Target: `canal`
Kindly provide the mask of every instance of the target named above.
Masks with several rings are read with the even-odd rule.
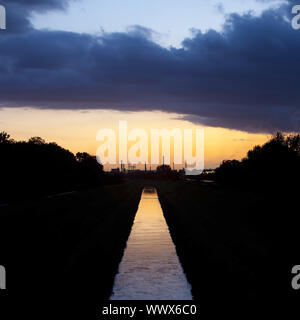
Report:
[[[111,300],[192,300],[191,287],[187,280],[180,263],[166,223],[155,188],[144,188],[135,219],[119,269],[118,273],[115,278]]]

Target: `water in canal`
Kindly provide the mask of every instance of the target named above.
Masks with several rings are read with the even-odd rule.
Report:
[[[155,188],[144,188],[139,206],[123,258],[120,264],[118,273],[115,279],[111,300],[192,300],[191,289],[180,263],[165,220]]]

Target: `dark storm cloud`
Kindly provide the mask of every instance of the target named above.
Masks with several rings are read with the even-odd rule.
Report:
[[[13,107],[30,105],[42,108],[67,108],[74,109],[113,108],[121,110],[160,110],[184,114],[187,120],[214,126],[245,130],[250,132],[300,131],[300,101],[299,97],[300,51],[300,32],[292,29],[289,21],[284,18],[285,6],[279,9],[266,11],[261,17],[249,15],[230,15],[221,33],[211,30],[205,33],[194,31],[191,37],[184,40],[183,47],[166,49],[153,41],[151,31],[137,25],[125,33],[104,33],[98,37],[90,35],[66,32],[34,30],[30,25],[24,32],[0,33],[0,104]],[[58,1],[44,1],[50,6],[46,9],[60,9]],[[16,1],[20,7],[23,1]]]
[[[14,5],[18,5],[24,8],[28,8],[31,10],[37,11],[55,9],[64,9],[67,7],[68,3],[72,1],[73,0],[1,0],[1,4],[6,5],[4,6]]]
[[[7,14],[7,29],[6,33],[25,32],[32,28],[30,21],[30,16],[32,12],[45,12],[51,10],[62,10],[66,9],[69,3],[76,0],[0,0],[0,4],[5,6]],[[3,35],[5,33],[1,31],[0,35]]]

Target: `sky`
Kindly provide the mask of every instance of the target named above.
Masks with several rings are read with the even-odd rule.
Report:
[[[223,1],[217,0],[188,0],[184,1],[178,0],[113,0],[109,1],[105,0],[77,0],[72,3],[67,11],[59,11],[48,13],[47,15],[36,13],[32,20],[35,27],[39,29],[55,29],[82,33],[83,32],[96,34],[104,30],[107,32],[125,32],[130,26],[138,25],[148,28],[156,32],[155,40],[164,46],[171,46],[180,47],[182,41],[191,34],[191,29],[198,29],[204,31],[212,28],[216,30],[221,30],[225,15],[233,12],[244,13],[252,10],[255,14],[259,14],[265,9],[270,7],[270,3],[263,2],[259,2],[255,0],[227,0]],[[276,5],[278,1],[274,1],[272,5]]]
[[[177,114],[173,114],[161,112],[133,112],[127,113],[111,110],[109,112],[105,110],[83,110],[79,111],[67,110],[57,110],[54,114],[53,110],[47,110],[23,108],[19,108],[17,114],[15,109],[8,108],[4,110],[4,116],[0,122],[0,129],[11,133],[16,140],[26,140],[34,136],[38,135],[42,137],[46,137],[48,142],[53,141],[66,148],[74,152],[84,151],[94,155],[101,143],[96,140],[96,133],[103,128],[113,129],[117,136],[119,121],[126,120],[128,123],[128,135],[132,129],[141,128],[148,132],[152,129],[160,129],[165,128],[170,130],[180,129],[182,133],[184,129],[195,129],[199,128],[204,129],[204,146],[205,166],[207,169],[217,167],[223,159],[229,159],[240,158],[246,155],[247,151],[254,145],[263,143],[271,136],[264,134],[253,134],[242,131],[231,130],[220,128],[216,128],[200,126],[180,119]],[[171,154],[173,148],[171,144]]]
[[[159,124],[165,127],[191,126],[205,128],[206,136],[206,167],[215,167],[224,159],[243,158],[250,147],[265,142],[275,131],[294,132],[300,130],[300,107],[298,80],[299,76],[300,32],[291,28],[291,5],[294,1],[259,0],[187,1],[167,0],[0,0],[7,10],[7,30],[0,30],[0,129],[8,132],[16,139],[26,139],[32,136],[41,136],[48,141],[55,141],[74,152],[85,151],[95,154],[97,147],[96,134],[102,127],[115,127],[119,120],[128,120],[132,127],[140,126],[156,128]]]

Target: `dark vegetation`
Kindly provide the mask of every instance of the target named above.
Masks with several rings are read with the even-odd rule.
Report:
[[[26,142],[13,140],[4,131],[0,135],[0,170],[1,178],[0,201],[0,264],[5,266],[8,274],[7,285],[14,300],[17,294],[23,295],[17,302],[30,300],[37,304],[32,310],[37,309],[43,298],[47,308],[45,312],[50,313],[50,304],[57,313],[59,300],[63,309],[73,313],[79,307],[84,310],[86,316],[89,311],[94,315],[101,301],[108,299],[111,293],[114,277],[123,254],[140,198],[142,187],[132,182],[125,182],[119,176],[113,177],[106,175],[96,158],[86,153],[73,154],[54,143],[47,143],[39,137],[32,138]]]
[[[256,147],[248,153],[248,157],[240,161],[224,161],[216,171],[214,178],[219,182],[215,185],[205,186],[187,181],[172,183],[166,181],[157,183],[158,194],[179,256],[192,287],[193,294],[202,307],[202,314],[208,313],[211,317],[214,312],[232,316],[236,311],[243,319],[245,314],[260,317],[264,314],[269,316],[283,311],[286,318],[297,308],[300,294],[291,288],[292,266],[299,264],[300,259],[299,248],[299,231],[300,221],[298,201],[299,195],[299,172],[300,142],[299,135],[285,136],[278,134],[262,147]]]
[[[103,186],[66,195],[27,201],[23,203],[10,205],[6,207],[0,208],[0,223],[1,227],[0,240],[0,264],[4,265],[8,271],[8,287],[13,298],[18,294],[36,304],[41,303],[40,298],[45,299],[47,315],[51,310],[61,315],[58,305],[62,303],[63,309],[73,313],[79,308],[83,310],[87,319],[87,313],[96,314],[100,306],[101,301],[108,299],[111,293],[114,277],[118,268],[140,199],[142,188],[137,184],[131,182],[118,185]]]
[[[270,313],[282,308],[290,310],[286,303],[295,303],[296,292],[291,289],[291,267],[300,263],[299,238],[300,219],[298,206],[300,169],[300,135],[285,136],[279,133],[264,145],[254,147],[243,160],[224,161],[214,173],[210,171],[193,180],[165,165],[158,168],[156,172],[140,171],[112,174],[105,174],[95,158],[85,153],[75,155],[53,143],[46,143],[40,138],[33,138],[26,142],[15,142],[5,133],[1,133],[0,138],[1,203],[8,202],[9,206],[0,206],[0,240],[1,264],[5,265],[9,271],[10,286],[16,288],[31,288],[37,292],[56,291],[74,293],[80,301],[87,300],[94,306],[102,299],[107,299],[111,292],[114,276],[122,256],[138,204],[143,184],[155,184],[180,259],[192,287],[194,297],[200,303],[202,314],[220,311],[227,315],[243,307],[242,318],[252,310],[256,316],[261,316],[263,309]],[[215,184],[202,184],[202,179],[215,180]],[[50,196],[65,191],[78,191],[67,194]],[[24,202],[14,203],[16,198]]]
[[[31,197],[35,198],[39,196],[71,191],[98,186],[103,184],[103,166],[97,162],[96,158],[86,153],[78,153],[76,155],[54,143],[46,143],[41,137],[34,137],[26,141],[14,141],[6,132],[0,132],[0,174],[1,178],[0,195],[0,202],[10,202]]]
[[[294,184],[299,182],[300,174],[300,135],[293,135],[285,136],[278,132],[273,138],[262,146],[256,146],[248,152],[247,157],[241,161],[235,160],[225,160],[216,170],[215,179],[224,185],[231,186],[242,186],[251,189],[259,189],[264,190],[264,188],[281,188],[287,184]]]

